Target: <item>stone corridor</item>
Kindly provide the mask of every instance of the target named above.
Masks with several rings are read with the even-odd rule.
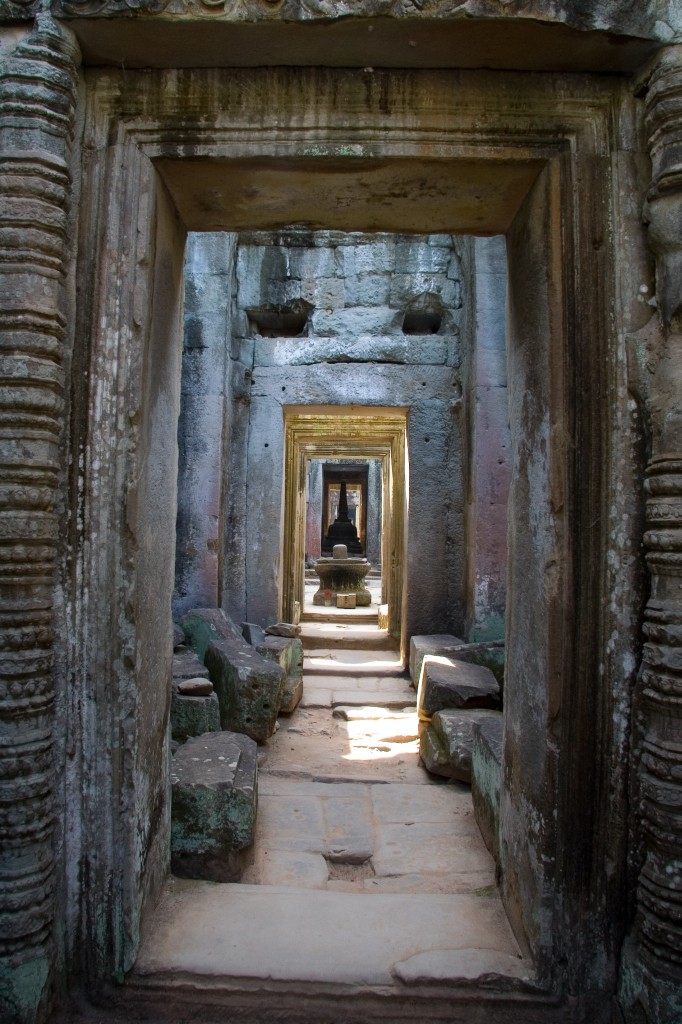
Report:
[[[375,616],[353,614],[328,622],[304,622],[304,696],[297,711],[280,719],[280,728],[259,754],[259,807],[253,858],[240,883],[226,884],[172,879],[148,930],[132,981],[133,990],[177,989],[188,985],[214,1000],[234,995],[235,986],[261,990],[283,985],[313,995],[332,986],[350,997],[381,991],[389,1001],[414,986],[495,984],[503,989],[532,990],[530,965],[521,958],[496,890],[493,863],[477,829],[468,786],[429,777],[419,764],[415,694],[402,667],[395,642],[371,621]]]

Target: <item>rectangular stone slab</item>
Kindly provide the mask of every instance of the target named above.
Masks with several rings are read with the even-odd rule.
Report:
[[[273,635],[266,635],[254,645],[256,650],[261,656],[278,664],[285,671],[285,677],[279,714],[291,714],[298,705],[303,694],[303,648],[301,639],[297,637],[291,638]]]
[[[423,659],[418,689],[417,704],[420,717],[428,720],[436,711],[448,708],[472,709],[481,708],[497,709],[499,703],[500,688],[490,669],[456,658],[449,658],[427,655]]]
[[[195,609],[183,618],[182,627],[197,656],[203,659],[218,696],[222,728],[246,734],[258,742],[265,742],[274,732],[283,694],[285,674],[280,665],[264,658],[246,641],[237,627],[221,609]]]
[[[431,723],[420,735],[420,755],[427,769],[433,773],[471,783],[471,757],[474,724],[489,718],[502,720],[501,712],[489,710],[479,710],[463,711],[452,709],[445,709],[435,713]]]
[[[177,750],[171,768],[172,801],[171,806],[171,867],[174,873],[183,877],[206,879],[219,882],[237,881],[241,874],[241,851],[252,844],[257,808],[257,745],[249,737],[229,732],[217,732],[190,739]]]
[[[205,696],[187,696],[173,691],[170,716],[171,724],[171,731],[173,739],[183,741],[189,737],[199,736],[205,733],[220,731],[220,714],[218,700],[216,693]]]
[[[249,645],[241,645],[222,638],[210,643],[204,659],[219,700],[223,728],[246,734],[258,742],[265,742],[274,732],[283,694],[285,675],[280,666],[264,659]]]
[[[293,982],[311,981],[347,985],[392,985],[394,965],[426,949],[490,949],[518,956],[518,949],[499,899],[462,894],[355,894],[271,886],[234,885],[215,887],[207,883],[177,881],[166,893],[152,919],[135,969],[138,975],[199,976],[212,979],[249,978]]]
[[[175,650],[173,655],[172,672],[173,680],[178,681],[185,679],[205,677],[203,678],[208,678],[208,671],[203,662],[192,649],[183,649]]]
[[[447,656],[455,648],[466,643],[462,639],[452,635],[444,634],[434,634],[430,635],[416,635],[411,637],[410,642],[409,667],[410,677],[415,688],[418,686],[423,658],[428,654]]]

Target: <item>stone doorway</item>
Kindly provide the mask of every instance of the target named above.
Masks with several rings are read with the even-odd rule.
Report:
[[[559,89],[539,78],[514,78],[513,103],[505,103],[499,75],[456,73],[458,104],[452,104],[453,76],[440,72],[381,73],[381,90],[359,72],[283,69],[275,71],[90,72],[81,245],[79,337],[88,341],[79,357],[90,376],[88,392],[75,396],[74,444],[82,449],[88,486],[81,500],[85,537],[73,537],[78,579],[87,597],[74,641],[94,713],[69,719],[87,755],[73,785],[84,795],[65,844],[93,885],[73,905],[94,945],[89,970],[94,980],[125,974],[135,960],[141,915],[164,881],[167,854],[166,749],[168,654],[175,498],[174,439],[178,394],[184,231],[282,227],[294,220],[341,229],[506,233],[509,258],[509,355],[514,481],[511,493],[505,775],[501,812],[504,838],[503,893],[510,918],[531,949],[549,991],[556,985],[559,962],[563,981],[584,991],[613,991],[625,866],[619,862],[606,877],[592,872],[624,834],[623,735],[600,731],[620,701],[637,623],[609,600],[624,585],[618,552],[629,548],[637,526],[613,538],[604,508],[619,488],[633,492],[628,459],[616,457],[630,445],[621,340],[602,304],[593,301],[595,279],[615,296],[625,268],[616,267],[607,216],[608,180],[616,172],[638,188],[637,169],[620,158],[620,126],[629,116],[619,81],[563,80]],[[103,285],[114,268],[121,284],[115,297]],[[604,572],[594,579],[595,552],[608,552]],[[618,208],[615,222],[637,222],[639,216]],[[605,411],[600,386],[608,380],[611,403]],[[188,114],[187,95],[205,99]],[[114,909],[99,931],[103,905]],[[609,664],[600,660],[609,637]],[[635,244],[630,266],[641,265]],[[595,941],[605,955],[595,963]]]
[[[283,570],[284,588],[282,608],[283,616],[288,622],[303,608],[305,587],[306,495],[309,462],[313,459],[349,458],[368,458],[380,460],[382,467],[382,598],[388,605],[388,630],[401,643],[407,599],[404,572],[408,518],[407,409],[373,407],[323,408],[308,406],[285,408],[285,493]]]

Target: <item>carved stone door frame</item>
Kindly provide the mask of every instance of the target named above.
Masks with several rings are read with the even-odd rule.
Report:
[[[370,80],[362,69],[279,68],[242,70],[87,71],[73,360],[71,494],[78,495],[64,576],[75,583],[65,599],[70,631],[57,730],[77,752],[63,791],[64,836],[59,850],[69,916],[66,947],[80,934],[93,983],[124,975],[135,960],[143,907],[160,889],[168,864],[167,746],[177,401],[181,343],[183,232],[280,226],[305,216],[312,227],[367,230],[432,230],[507,234],[509,274],[509,380],[512,447],[504,771],[501,811],[502,891],[511,922],[532,952],[547,990],[598,1000],[613,992],[624,925],[628,717],[641,605],[639,491],[624,350],[625,333],[641,324],[640,284],[651,279],[637,202],[647,173],[638,148],[639,113],[624,80],[585,76],[449,71],[377,72]]]

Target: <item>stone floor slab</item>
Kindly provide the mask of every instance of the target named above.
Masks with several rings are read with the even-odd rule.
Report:
[[[214,979],[244,978],[351,985],[393,985],[395,966],[431,950],[481,949],[518,956],[518,949],[499,901],[467,895],[365,894],[289,888],[280,886],[226,885],[174,880],[167,888],[155,913],[149,918],[135,974],[182,974]]]
[[[374,832],[370,798],[356,795],[342,797],[330,795],[323,801],[326,830],[325,834],[328,853],[332,860],[350,863],[360,863],[370,858],[374,849]]]
[[[253,863],[244,871],[241,882],[263,886],[283,886],[310,889],[326,888],[328,881],[328,864],[322,854],[290,849],[258,848]]]
[[[483,846],[475,825],[468,833],[457,834],[435,822],[409,826],[405,824],[384,826],[377,834],[373,864],[377,876],[393,876],[414,873],[466,873],[480,871],[483,866],[494,870],[492,859]]]
[[[378,823],[382,824],[413,822],[446,822],[458,815],[472,815],[472,801],[469,787],[462,783],[444,783],[440,785],[427,786],[403,784],[399,785],[389,785],[372,788],[373,812]]]
[[[362,890],[369,893],[398,893],[402,892],[421,893],[440,893],[449,894],[466,893],[480,895],[486,895],[490,898],[498,899],[494,870],[489,866],[475,871],[446,873],[442,872],[426,873],[412,873],[393,876],[376,876],[363,882]],[[328,883],[327,887],[331,888],[333,883]]]
[[[325,824],[322,801],[316,797],[292,793],[287,796],[281,794],[274,796],[260,793],[256,834],[256,844],[258,848],[272,848],[319,853],[326,853]]]

